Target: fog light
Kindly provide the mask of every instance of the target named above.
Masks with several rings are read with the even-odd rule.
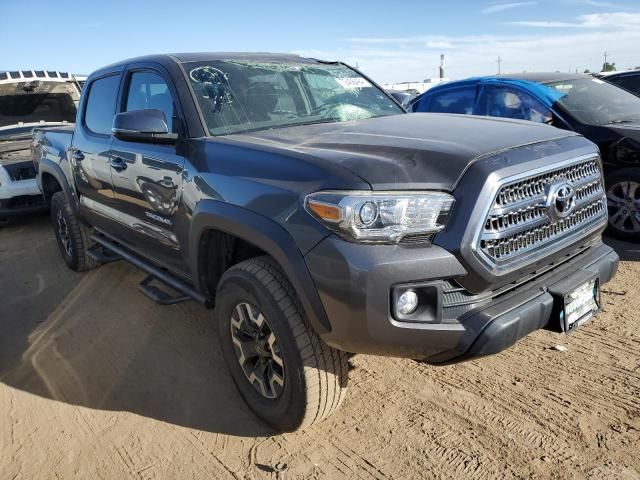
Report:
[[[415,291],[411,290],[407,290],[398,297],[396,304],[396,311],[403,315],[409,315],[416,311],[419,301],[418,296]]]

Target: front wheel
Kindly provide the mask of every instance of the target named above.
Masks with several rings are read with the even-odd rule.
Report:
[[[259,257],[239,263],[228,270],[222,277],[217,291],[215,315],[219,330],[219,338],[226,364],[240,393],[253,412],[260,418],[280,431],[291,431],[306,427],[327,417],[339,407],[346,393],[348,366],[347,354],[330,347],[323,342],[308,323],[293,288],[277,264],[269,257]]]
[[[609,230],[610,234],[620,239],[640,242],[640,169],[626,169],[615,172],[606,178],[607,189],[607,202],[609,214]]]

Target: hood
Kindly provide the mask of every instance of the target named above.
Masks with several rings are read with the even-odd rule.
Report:
[[[464,115],[421,113],[412,113],[357,121],[309,125],[274,129],[222,137],[229,141],[257,148],[266,147],[279,150],[284,154],[289,151],[334,163],[352,172],[370,184],[374,190],[394,189],[417,189],[452,190],[460,177],[474,160],[497,152],[571,136],[578,134],[531,122]]]
[[[38,124],[60,123],[64,122],[73,123],[75,120],[77,104],[79,99],[79,90],[74,81],[57,79],[56,80],[31,78],[29,79],[19,78],[0,80],[0,129],[7,130],[15,128],[19,129],[27,125]]]

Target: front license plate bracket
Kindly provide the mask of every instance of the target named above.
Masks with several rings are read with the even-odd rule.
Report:
[[[581,271],[553,285],[548,289],[554,298],[554,309],[550,326],[554,330],[566,333],[570,333],[591,319],[600,308],[601,304],[599,279],[595,273],[587,271]]]

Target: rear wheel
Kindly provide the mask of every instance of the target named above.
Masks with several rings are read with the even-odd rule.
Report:
[[[239,392],[253,412],[264,421],[281,431],[291,431],[306,427],[327,417],[339,407],[346,393],[348,366],[347,354],[329,347],[317,335],[306,319],[293,288],[276,263],[269,257],[260,257],[242,262],[229,269],[221,278],[216,298],[216,318],[219,330],[219,338],[226,363]]]
[[[83,271],[98,266],[97,262],[85,254],[90,246],[90,229],[80,222],[71,209],[66,195],[62,192],[57,192],[52,196],[51,203],[51,217],[57,242],[62,256],[70,269],[77,271]]]
[[[640,170],[636,169],[625,169],[614,173],[607,177],[607,202],[609,214],[609,233],[618,238],[637,242],[640,241]]]

